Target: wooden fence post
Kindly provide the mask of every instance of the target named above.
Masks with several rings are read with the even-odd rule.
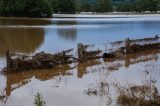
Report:
[[[84,48],[82,43],[78,43],[77,45],[78,49],[78,57],[81,58],[83,57],[84,53]]]
[[[159,39],[159,36],[157,35],[155,35],[155,39],[158,43]]]
[[[12,62],[10,54],[10,51],[8,50],[6,50],[6,54],[7,66],[7,70],[10,70],[12,67]]]
[[[131,42],[129,38],[127,38],[126,37],[125,42],[126,54],[130,53]]]

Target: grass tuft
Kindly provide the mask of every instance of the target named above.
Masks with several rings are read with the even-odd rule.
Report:
[[[115,87],[116,87],[119,94],[117,101],[117,103],[123,106],[160,106],[160,98],[157,88],[156,89],[155,85],[151,84],[148,85],[147,83],[146,85],[140,86],[134,86],[129,88],[125,88],[119,85],[115,85]]]
[[[40,93],[37,93],[34,97],[35,103],[34,101],[35,106],[45,106],[46,102],[44,101],[42,95],[41,97]]]

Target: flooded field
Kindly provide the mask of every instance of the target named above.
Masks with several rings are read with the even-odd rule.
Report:
[[[123,59],[100,59],[88,61],[84,63],[77,63],[69,65],[63,65],[47,70],[38,70],[26,71],[4,75],[0,73],[0,106],[34,106],[34,95],[39,92],[42,96],[47,106],[104,106],[108,105],[115,106],[115,105],[124,106],[118,103],[118,97],[122,94],[118,92],[117,88],[121,87],[129,89],[147,85],[153,86],[160,92],[160,50],[149,50],[147,51],[133,54],[127,56]],[[14,53],[18,53],[30,55],[42,51],[49,53],[54,53],[63,50],[70,49],[74,49],[73,53],[76,55],[76,50],[78,42],[79,43],[95,45],[90,49],[97,49],[106,50],[106,45],[112,42],[126,39],[127,38],[135,39],[149,37],[153,37],[156,35],[160,35],[160,15],[138,16],[129,16],[116,17],[98,17],[90,18],[84,17],[80,18],[76,17],[70,18],[64,18],[38,19],[16,18],[0,18],[0,69],[2,69],[6,66],[5,53],[7,49],[11,50]]]

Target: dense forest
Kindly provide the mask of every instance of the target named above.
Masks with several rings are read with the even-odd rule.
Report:
[[[3,16],[14,16],[25,17],[23,16],[28,17],[51,17],[52,11],[51,7],[48,2],[48,0],[0,0],[0,15]]]
[[[0,16],[5,16],[24,17],[52,17],[50,16],[54,13],[70,13],[89,12],[102,12],[100,13],[116,11],[121,12],[141,12],[145,11],[156,12],[159,10],[160,10],[160,0],[0,0]]]
[[[110,12],[114,11],[123,12],[145,12],[143,11],[158,12],[156,11],[160,10],[160,0],[95,0],[91,0],[92,2],[85,2],[85,0],[81,0],[82,1],[81,3],[77,3],[77,11],[83,11],[100,12]],[[96,1],[94,2],[92,1]],[[89,0],[86,0],[87,1]]]
[[[116,5],[115,4],[116,10],[116,11],[127,12],[141,12],[145,11],[156,12],[159,10],[160,10],[160,0],[131,0],[129,1],[123,2]]]

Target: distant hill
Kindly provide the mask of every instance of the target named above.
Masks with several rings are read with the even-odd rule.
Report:
[[[131,2],[131,3],[136,0],[112,0],[113,3],[118,3]]]
[[[134,0],[112,0],[112,2],[118,2],[116,3],[126,2],[130,2]]]
[[[98,0],[76,0],[77,3],[83,3],[81,2],[92,4],[96,4],[96,1]]]
[[[133,2],[135,0],[111,0],[113,4],[117,4],[127,2]],[[75,0],[79,3],[80,2],[85,2],[91,4],[96,4],[96,1],[98,0]]]

